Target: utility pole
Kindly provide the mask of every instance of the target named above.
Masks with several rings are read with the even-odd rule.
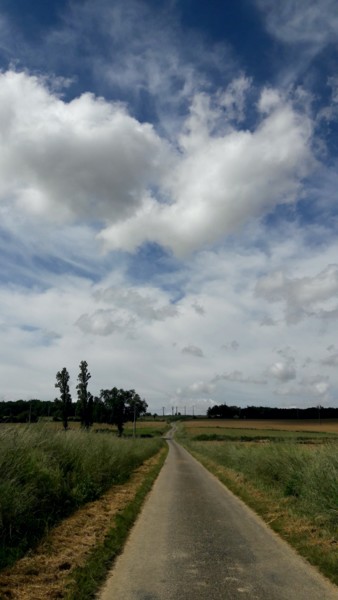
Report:
[[[164,418],[165,407],[162,407],[163,415]]]

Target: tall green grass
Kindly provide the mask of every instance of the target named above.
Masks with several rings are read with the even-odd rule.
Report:
[[[281,536],[286,538],[306,559],[316,566],[338,586],[338,560],[337,543],[338,521],[338,444],[334,442],[305,446],[292,441],[259,443],[235,442],[199,442],[183,438],[182,442],[190,452],[267,521]]]
[[[137,440],[117,439],[112,433],[99,433],[80,431],[55,431],[45,426],[32,425],[25,427],[0,427],[0,568],[10,563],[38,541],[48,528],[83,504],[97,498],[112,485],[125,481],[140,464],[158,451],[162,443],[161,439],[149,439]]]
[[[206,457],[225,467],[241,473],[256,486],[266,491],[275,490],[279,495],[293,499],[293,507],[301,514],[314,519],[329,528],[332,532],[337,531],[338,521],[338,455],[336,443],[324,443],[319,446],[306,447],[290,442],[279,442],[263,444],[219,443],[206,442],[202,443],[192,441],[187,443],[187,447],[198,454]]]

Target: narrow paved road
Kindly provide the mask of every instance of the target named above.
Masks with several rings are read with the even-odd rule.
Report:
[[[235,497],[179,445],[174,440],[168,440],[170,448],[169,455],[126,545],[100,595],[100,600],[261,600],[338,600],[338,588],[332,586],[294,552],[239,500]]]

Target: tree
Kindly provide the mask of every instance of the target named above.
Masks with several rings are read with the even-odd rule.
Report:
[[[60,389],[60,399],[56,401],[60,402],[61,406],[62,421],[65,431],[68,427],[68,419],[72,400],[69,388],[69,381],[70,377],[68,372],[65,366],[62,370],[57,372],[56,376],[56,380],[55,387]]]
[[[137,418],[146,412],[147,404],[145,400],[141,400],[140,396],[133,390],[123,390],[115,387],[111,389],[101,390],[100,397],[104,404],[107,412],[107,419],[109,423],[117,426],[119,438],[123,435],[124,425],[127,421],[132,421],[135,423]]]
[[[88,365],[86,361],[81,361],[79,366],[80,370],[78,377],[77,392],[78,396],[78,400],[80,412],[81,425],[87,429],[92,425],[93,421],[92,414],[93,416],[93,396],[88,391],[88,382],[91,377],[91,375],[88,370]]]
[[[93,422],[98,423],[102,423],[106,422],[106,408],[101,398],[96,396],[94,396],[93,401]]]

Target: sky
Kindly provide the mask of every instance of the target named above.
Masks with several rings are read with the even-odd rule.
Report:
[[[0,0],[0,400],[55,399],[55,373],[66,366],[70,374],[74,401],[80,360],[87,360],[91,374],[90,391],[96,396],[102,388],[135,389],[148,403],[150,412],[169,413],[174,409],[202,414],[213,404],[295,407],[338,406],[338,172],[338,12],[335,0],[114,0]]]

